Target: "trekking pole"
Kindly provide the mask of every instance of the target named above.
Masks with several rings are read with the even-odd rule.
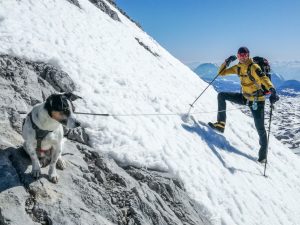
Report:
[[[188,112],[189,115],[191,109],[193,106],[197,101],[203,94],[211,85],[217,78],[219,75],[219,74],[214,77],[214,78],[208,85],[201,93],[194,101],[191,105],[190,103],[190,108]]]
[[[191,113],[190,112],[194,105],[197,101],[203,94],[211,85],[217,78],[227,67],[225,65],[224,67],[214,78],[208,85],[201,93],[194,101],[191,105],[190,103],[190,107],[188,111],[187,116]]]
[[[264,175],[266,178],[266,171],[267,159],[269,144],[269,140],[271,129],[272,114],[273,112],[274,106],[271,102],[270,108],[270,112],[269,125],[268,130],[267,145],[266,160],[264,170]]]

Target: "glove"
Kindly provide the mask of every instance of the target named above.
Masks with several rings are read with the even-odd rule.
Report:
[[[226,66],[229,66],[229,64],[237,59],[238,58],[234,55],[233,55],[229,57],[225,60]]]
[[[270,89],[271,95],[269,99],[271,104],[273,104],[279,100],[279,96],[277,94],[275,89],[273,88]]]

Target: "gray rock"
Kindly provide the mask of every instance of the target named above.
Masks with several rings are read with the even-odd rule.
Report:
[[[111,6],[112,6],[117,9],[117,10],[131,21],[137,25],[141,30],[142,28],[142,27],[138,22],[134,20],[123,10],[119,7],[118,6],[114,0],[107,0],[108,4],[103,0],[89,0],[89,1],[102,11],[104,12],[114,20],[117,21],[121,22],[121,21],[116,11],[111,8]],[[76,6],[80,8],[81,8],[79,3],[78,0],[67,0],[67,1]],[[1,17],[0,20],[1,22]]]
[[[77,142],[89,145],[89,137],[86,132],[84,128],[80,127],[75,128],[73,129],[69,129],[64,127],[64,132],[66,137],[71,140],[77,141]]]
[[[79,4],[78,0],[66,0],[68,1],[72,4],[73,4],[78,7],[80,8],[80,4]]]
[[[142,27],[138,22],[134,20],[123,10],[116,4],[115,0],[107,0],[107,2],[108,2],[116,8],[121,13],[131,21],[137,25],[141,30],[142,28]]]
[[[117,21],[121,22],[119,21],[121,21],[117,13],[113,10],[111,8],[105,1],[101,0],[88,0],[92,3],[98,8],[104,12],[114,20]]]
[[[31,106],[44,101],[49,95],[56,92],[71,92],[75,90],[75,85],[68,74],[49,64],[38,62],[33,62],[6,55],[0,55],[0,82],[1,88],[0,103],[0,107],[12,108],[18,111],[23,111],[27,112]]]
[[[35,222],[42,224],[97,224],[100,220],[102,224],[109,224],[102,221],[108,220],[115,224],[126,224],[130,222],[134,224],[210,224],[203,214],[203,210],[196,202],[189,198],[185,191],[175,185],[171,176],[164,173],[130,167],[125,169],[118,166],[115,161],[99,153],[103,163],[110,171],[103,170],[94,164],[98,159],[93,157],[93,148],[71,141],[66,141],[64,150],[67,154],[63,156],[69,166],[63,171],[58,171],[60,178],[56,185],[48,181],[47,175],[47,168],[42,168],[42,177],[38,180],[34,180],[30,174],[30,159],[22,149],[10,147],[0,150],[0,206],[2,217],[6,221],[11,221],[11,224],[19,224],[25,217],[31,225]],[[106,182],[93,183],[84,177],[98,177],[100,173],[106,176]],[[129,174],[142,173],[145,178],[143,182],[138,181]],[[19,219],[8,212],[10,208],[17,208]],[[88,169],[92,163],[95,170]],[[8,198],[18,200],[7,202]]]
[[[152,51],[149,46],[148,46],[140,40],[137,38],[135,38],[139,45],[140,45],[146,50],[152,54],[153,56],[157,57],[161,56],[157,53]]]
[[[31,63],[36,73],[50,84],[56,91],[61,92],[71,92],[75,90],[75,84],[67,73],[49,64],[38,62],[34,62],[36,63]]]
[[[95,176],[98,181],[103,184],[106,182],[105,174],[100,170],[96,170],[95,172]]]

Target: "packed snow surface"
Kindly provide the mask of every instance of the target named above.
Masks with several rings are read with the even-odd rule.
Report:
[[[182,179],[189,194],[201,204],[215,224],[230,225],[236,224],[240,225],[251,224],[293,225],[300,224],[300,158],[291,152],[271,135],[269,155],[268,178],[262,176],[263,167],[255,162],[259,148],[258,138],[253,121],[239,110],[229,111],[226,130],[223,136],[212,131],[204,124],[216,120],[217,100],[217,93],[211,88],[200,98],[192,112],[207,112],[195,115],[193,120],[185,124],[180,116],[115,116],[111,117],[77,116],[88,128],[94,147],[114,157],[119,163],[156,169],[170,172]],[[0,0],[0,53],[15,55],[33,60],[49,62],[61,68],[69,74],[76,83],[77,93],[84,98],[76,103],[76,111],[86,112],[121,114],[160,113],[186,113],[190,104],[207,85],[195,74],[171,55],[149,36],[129,20],[119,13],[122,22],[115,21],[87,0],[79,0],[80,8],[65,0]],[[146,46],[160,56],[155,56],[144,48]],[[236,108],[232,105],[228,104],[228,108]],[[145,45],[140,45],[136,38]]]

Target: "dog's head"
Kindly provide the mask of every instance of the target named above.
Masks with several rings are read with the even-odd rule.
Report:
[[[75,111],[75,108],[72,102],[73,101],[82,97],[80,97],[72,93],[64,93],[62,94],[53,94],[48,97],[45,103],[45,108],[48,112],[49,116],[53,119],[54,119],[63,125],[68,127],[69,128],[73,128],[77,126],[78,126],[78,122],[75,120],[73,112]]]

